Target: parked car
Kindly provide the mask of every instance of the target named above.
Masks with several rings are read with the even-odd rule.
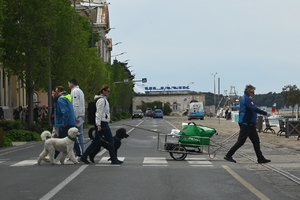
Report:
[[[163,118],[163,111],[160,109],[155,109],[153,116],[153,118]]]
[[[147,117],[153,117],[153,111],[151,110],[146,110],[145,115]]]
[[[132,119],[137,118],[143,118],[143,114],[142,110],[134,110],[132,114]]]

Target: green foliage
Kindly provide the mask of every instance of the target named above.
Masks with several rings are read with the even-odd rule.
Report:
[[[43,126],[43,125],[39,123],[35,124],[37,123],[34,123],[30,124],[27,128],[28,131],[30,131],[34,132],[39,133],[41,134],[45,129]],[[52,130],[52,129],[51,127],[51,131],[49,130],[51,132]],[[46,129],[47,131],[48,129]],[[48,125],[47,126],[48,128]]]
[[[0,126],[3,127],[4,132],[5,131],[7,131],[15,129],[24,129],[24,126],[22,122],[20,121],[3,120],[0,120]]]
[[[276,104],[276,108],[278,109],[282,108],[286,105],[283,99],[282,93],[274,93],[270,92],[267,94],[256,94],[253,96],[253,100],[255,103],[255,105],[259,107],[262,106],[272,107],[275,102]],[[207,93],[205,96],[205,105],[208,106],[213,105],[214,99],[214,94],[212,93]],[[223,107],[226,101],[227,96],[223,98],[222,99],[223,95],[218,96],[220,97],[216,96],[216,107],[220,103],[220,107]],[[219,102],[221,101],[221,103]]]
[[[4,19],[4,14],[3,14],[5,6],[2,5],[4,5],[4,1],[2,0],[0,0],[0,34],[1,36],[3,31],[2,30]],[[2,62],[2,56],[4,51],[3,51],[4,49],[2,47],[3,39],[4,38],[0,37],[0,62]]]
[[[283,86],[285,87],[281,89],[283,90],[282,95],[285,103],[286,103],[293,106],[294,107],[298,102],[299,104],[300,96],[300,91],[297,87],[296,85],[286,85],[288,86]]]
[[[12,142],[11,139],[7,138],[9,137],[4,136],[4,147],[7,147],[12,146]]]
[[[30,131],[23,130],[19,130],[16,129],[12,130],[5,132],[5,137],[9,138],[12,141],[41,141],[40,135],[38,133]]]
[[[48,78],[51,77],[51,88],[61,85],[69,92],[67,81],[71,78],[76,78],[80,87],[83,91],[87,102],[92,101],[94,96],[98,91],[102,84],[108,84],[111,88],[112,93],[108,99],[112,108],[120,110],[128,110],[131,105],[134,84],[129,82],[128,84],[113,84],[126,79],[132,80],[134,77],[128,69],[127,64],[116,61],[111,65],[103,61],[96,47],[91,48],[91,25],[87,18],[74,11],[69,0],[36,1],[24,0],[0,0],[0,60],[2,56],[3,67],[8,75],[16,75],[21,80],[22,86],[26,87],[28,99],[29,123],[33,122],[33,92],[40,89],[44,90],[48,90]],[[100,39],[98,35],[94,34],[94,43]]]
[[[267,94],[255,94],[253,97],[253,101],[254,101],[256,106],[265,106],[272,107],[276,102],[276,108],[279,109],[283,108],[285,105],[283,98],[282,93],[273,93],[271,92]]]
[[[131,114],[128,112],[117,112],[119,113],[115,113],[112,118],[112,120],[113,122],[123,120],[121,119],[126,119],[131,118]]]

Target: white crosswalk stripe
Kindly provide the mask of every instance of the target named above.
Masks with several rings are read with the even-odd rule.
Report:
[[[26,160],[19,162],[12,165],[10,165],[14,167],[23,166],[30,166],[36,164],[37,164],[37,160]]]
[[[145,167],[168,167],[170,164],[166,158],[167,157],[144,157],[142,164]],[[214,166],[212,162],[211,162],[205,158],[201,157],[189,157],[191,158],[186,158],[185,161],[186,162],[192,167],[212,167]],[[29,159],[30,160],[25,160],[11,165],[9,166],[16,167],[29,166],[33,165],[37,165],[37,160]],[[99,162],[95,165],[93,166],[102,166],[100,167],[109,166],[113,167],[118,166],[122,166],[120,165],[113,165],[112,166],[111,161],[108,161],[109,157],[102,157]],[[73,165],[73,162],[71,162],[65,161],[65,165]],[[119,160],[124,161],[126,157],[118,157]],[[0,164],[5,164],[6,160],[0,160]],[[49,165],[51,164],[43,161],[42,160],[42,165],[49,164]],[[176,165],[176,162],[172,162],[172,159],[171,161],[172,165]],[[60,165],[60,161],[57,161],[57,164]]]
[[[165,157],[145,157],[143,162],[143,166],[168,166],[168,162],[167,162]]]
[[[204,158],[186,158],[187,162],[191,165],[189,166],[199,166],[212,167],[213,165],[212,163]]]
[[[111,157],[102,157],[102,159],[98,162],[99,163],[94,166],[122,166],[120,165],[113,165],[110,163],[112,162],[107,160]],[[117,158],[121,161],[124,161],[125,159],[125,157],[119,157]]]

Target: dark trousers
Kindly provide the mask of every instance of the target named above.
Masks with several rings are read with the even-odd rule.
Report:
[[[68,136],[68,130],[73,127],[75,126],[72,125],[68,125],[64,127],[59,127],[59,131],[58,138],[64,138]],[[79,145],[77,141],[77,140],[76,138],[74,145],[75,155],[77,156],[81,155],[81,151]],[[58,158],[56,157],[58,156],[60,152],[59,151],[55,151],[55,155],[54,158]]]
[[[108,149],[110,157],[112,161],[116,161],[117,159],[117,158],[114,147],[114,140],[109,126],[107,122],[101,122],[101,130],[99,133],[97,127],[94,128],[96,128],[96,132],[95,137],[92,142],[85,151],[82,156],[82,158],[87,159],[87,156],[95,149],[99,149],[101,145],[100,135],[101,136],[103,136],[106,142],[107,140],[108,144]]]
[[[252,143],[258,160],[263,160],[265,159],[260,149],[260,143],[258,134],[256,130],[256,125],[254,124],[247,125],[240,123],[239,122],[240,130],[239,136],[237,141],[228,152],[226,155],[228,157],[232,157],[233,154],[242,146],[243,146],[247,139],[248,136]]]

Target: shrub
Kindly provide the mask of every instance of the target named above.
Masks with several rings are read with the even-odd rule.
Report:
[[[5,137],[9,138],[12,141],[41,141],[40,134],[31,131],[21,130],[13,129],[15,130],[12,130],[5,132]]]
[[[9,138],[4,136],[4,147],[7,147],[12,146],[12,142]]]
[[[44,130],[43,126],[41,124],[37,123],[33,123],[29,125],[27,129],[28,131],[37,132],[35,133],[40,133],[41,134]],[[51,128],[51,130],[50,133],[52,130]],[[46,130],[48,130],[47,128]]]
[[[20,121],[3,120],[0,120],[0,126],[3,127],[4,132],[5,131],[7,131],[15,129],[24,129],[24,126],[22,122]]]

